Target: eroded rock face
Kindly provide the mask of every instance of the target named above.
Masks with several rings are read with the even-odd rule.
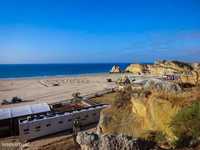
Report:
[[[79,145],[80,145],[82,150],[98,150],[99,144],[99,137],[98,135],[94,133],[81,132],[79,133],[78,134],[76,140]]]
[[[191,64],[183,62],[177,61],[169,61],[163,60],[161,61],[156,61],[154,64],[153,66],[152,64],[152,68],[149,68],[152,73],[156,73],[156,71],[153,69],[157,69],[155,68],[159,69],[157,70],[161,69],[158,73],[157,71],[158,74],[162,74],[164,75],[166,74],[181,73],[192,71],[193,69],[191,65]]]
[[[148,99],[148,101],[138,98],[139,99],[132,98],[131,103],[132,101],[132,111],[136,119],[135,121],[138,126],[135,126],[137,132],[141,132],[137,135],[139,136],[143,135],[141,134],[142,132],[151,130],[156,131],[162,131],[168,138],[168,140],[172,141],[176,138],[172,131],[172,130],[169,125],[171,121],[173,116],[179,111],[179,107],[177,106],[172,106],[174,105],[170,102],[164,99],[152,98]]]
[[[171,82],[158,79],[153,79],[147,80],[142,81],[142,90],[134,90],[130,91],[131,94],[130,103],[126,103],[128,104],[122,108],[114,107],[114,106],[109,109],[102,111],[98,127],[98,132],[102,134],[111,134],[115,133],[119,134],[122,133],[126,135],[137,137],[141,137],[147,131],[162,131],[166,136],[167,134],[168,139],[173,140],[176,138],[172,132],[171,128],[169,126],[172,116],[178,112],[179,108],[178,106],[175,107],[172,102],[168,100],[170,93],[172,97],[181,93],[182,90],[178,84]]]
[[[178,84],[170,82],[157,79],[150,79],[149,81],[148,79],[144,85],[144,89],[148,90],[155,89],[160,91],[173,92],[181,92],[182,90],[180,86]]]
[[[110,71],[110,73],[121,73],[121,70],[119,66],[118,65],[114,65]]]
[[[182,74],[180,77],[180,82],[183,83],[188,83],[194,85],[200,84],[200,70],[195,70],[190,72],[188,73],[190,74]]]
[[[157,61],[153,64],[149,65],[141,64],[133,64],[129,65],[126,69],[126,72],[130,72],[136,74],[147,74],[159,76],[168,75],[173,75],[175,74],[180,76],[179,81],[183,83],[195,84],[199,84],[200,82],[200,65],[199,63],[195,63],[191,64],[183,62],[177,61],[169,61],[163,60],[161,61]]]
[[[126,69],[127,72],[130,72],[136,74],[143,74],[143,73],[155,75],[164,75],[169,74],[180,73],[189,72],[193,70],[193,68],[191,64],[186,63],[178,61],[168,61],[165,60],[161,61],[157,61],[153,64],[149,65],[143,64],[133,64],[129,65]],[[195,63],[194,66],[197,66]]]
[[[128,76],[123,76],[117,80],[117,83],[120,85],[127,85],[131,83],[131,82]]]
[[[141,74],[148,73],[148,65],[142,64],[131,64],[124,70],[127,72],[133,73],[136,74]]]
[[[200,68],[200,63],[192,63],[192,68],[193,66],[194,70],[199,70]]]
[[[156,150],[155,145],[155,143],[141,140],[126,136],[122,135],[123,134],[117,135],[98,135],[95,133],[80,132],[77,137],[77,141],[80,145],[82,150],[148,150],[152,148],[153,148]]]

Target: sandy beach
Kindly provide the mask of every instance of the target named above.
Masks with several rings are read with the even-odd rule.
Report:
[[[116,86],[114,82],[107,82],[106,78],[107,79],[110,78],[114,81],[122,75],[120,74],[93,74],[89,75],[72,76],[68,77],[56,77],[36,78],[18,79],[0,80],[0,100],[6,99],[10,99],[15,96],[22,98],[25,102],[19,103],[18,104],[0,105],[0,108],[12,107],[15,106],[28,104],[35,103],[45,102],[50,103],[58,102],[64,100],[72,98],[72,93],[76,92],[80,92],[82,94],[80,95],[85,95],[97,92],[108,88],[112,88]]]

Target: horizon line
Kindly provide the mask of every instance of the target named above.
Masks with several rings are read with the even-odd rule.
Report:
[[[154,63],[152,62],[74,62],[66,63],[68,62],[64,63],[0,63],[0,65],[44,65],[59,64],[126,64],[141,63]]]

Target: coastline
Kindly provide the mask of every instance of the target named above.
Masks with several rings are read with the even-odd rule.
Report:
[[[111,63],[99,63],[83,64],[79,64],[73,63],[75,64],[19,64],[1,65],[0,63],[0,80],[8,80],[36,78],[56,77],[75,76],[85,75],[94,74],[100,74],[110,72],[108,71],[116,64]],[[122,69],[125,69],[127,67],[128,63],[115,63],[118,64],[119,64]]]
[[[88,76],[92,76],[105,75],[110,73],[106,72],[103,72],[101,73],[88,73],[76,74],[72,74],[56,75],[52,75],[38,76],[26,77],[22,77],[6,78],[0,78],[0,82],[2,79],[2,81],[15,80],[27,80],[42,79],[40,80],[50,78],[50,79],[53,78],[60,78],[71,77],[75,77]]]
[[[22,78],[12,79],[0,80],[0,101],[1,101],[5,99],[9,100],[16,96],[21,98],[25,101],[24,102],[15,104],[3,105],[0,104],[0,108],[8,108],[16,106],[20,106],[27,105],[35,103],[41,103],[45,102],[51,104],[49,103],[53,103],[65,100],[70,99],[72,98],[72,94],[76,92],[80,92],[82,96],[83,95],[86,95],[108,89],[116,87],[116,86],[115,82],[107,82],[107,79],[111,77],[112,81],[116,81],[119,77],[123,75],[124,74],[118,73],[120,74],[98,73],[94,73],[96,74],[86,74],[67,76],[58,76],[31,78]]]

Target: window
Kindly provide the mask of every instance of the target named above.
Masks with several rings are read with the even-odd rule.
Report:
[[[24,134],[29,134],[29,129],[24,129]]]
[[[40,126],[36,126],[35,128],[37,132],[39,132],[41,127]]]
[[[61,124],[64,122],[62,121],[57,122],[60,124]]]
[[[46,127],[50,127],[51,125],[52,124],[47,124]]]
[[[35,129],[40,129],[41,127],[40,126],[36,126]]]
[[[29,132],[24,132],[24,134],[29,134]]]
[[[85,118],[88,118],[90,116],[86,115],[85,114]]]
[[[28,132],[30,130],[28,129],[24,129],[24,132]]]

